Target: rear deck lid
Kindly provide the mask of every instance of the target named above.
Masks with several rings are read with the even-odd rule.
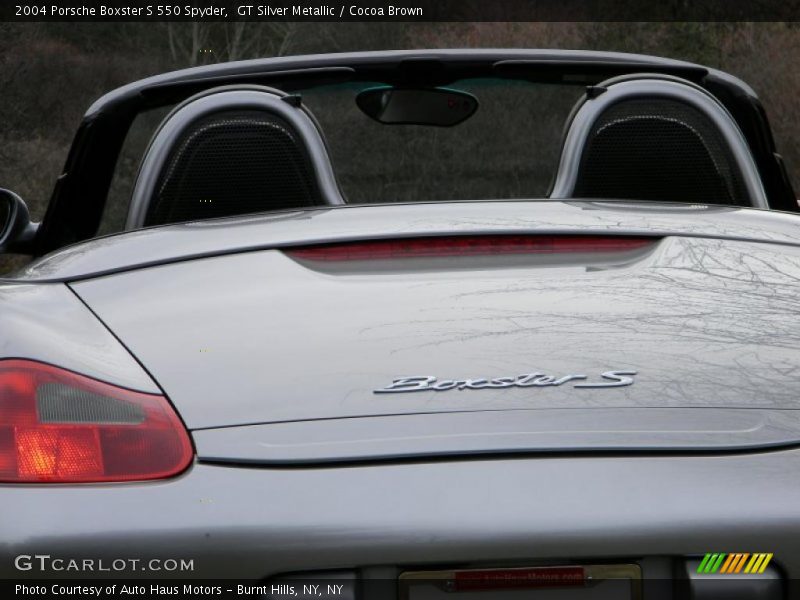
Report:
[[[293,250],[263,250],[141,269],[71,284],[75,291],[126,345],[164,389],[194,434],[200,458],[257,462],[308,462],[446,454],[535,451],[658,450],[725,450],[793,444],[800,440],[800,326],[796,301],[800,294],[800,249],[792,246],[719,239],[627,236],[518,236],[441,237],[305,245]]]

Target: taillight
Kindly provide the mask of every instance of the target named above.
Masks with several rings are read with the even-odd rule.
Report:
[[[347,242],[315,245],[288,249],[286,253],[295,258],[318,261],[343,261],[443,257],[540,254],[624,252],[645,248],[655,243],[657,238],[624,236],[572,235],[481,235],[477,236],[445,236]]]
[[[15,359],[0,361],[0,482],[60,483],[113,482],[159,479],[175,475],[188,468],[193,456],[193,450],[187,431],[165,397],[127,390],[52,366],[32,361]]]

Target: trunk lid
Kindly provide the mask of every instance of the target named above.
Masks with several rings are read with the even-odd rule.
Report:
[[[668,235],[631,248],[563,252],[473,253],[433,257],[381,255],[378,259],[330,259],[314,252],[268,249],[157,266],[71,283],[72,288],[112,330],[160,384],[194,434],[200,456],[219,460],[310,461],[482,452],[591,450],[728,449],[796,443],[800,438],[800,327],[797,304],[800,293],[800,250],[796,246]]]

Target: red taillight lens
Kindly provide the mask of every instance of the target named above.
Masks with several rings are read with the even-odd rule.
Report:
[[[341,261],[444,257],[532,254],[623,252],[644,248],[656,242],[656,238],[622,236],[571,235],[484,235],[480,236],[453,236],[361,241],[316,245],[286,250],[289,255],[299,259],[322,261]]]
[[[175,475],[188,468],[193,456],[193,450],[187,431],[164,396],[130,391],[55,367],[32,361],[16,360],[0,360],[0,482],[21,482],[57,483],[108,482],[159,479]]]

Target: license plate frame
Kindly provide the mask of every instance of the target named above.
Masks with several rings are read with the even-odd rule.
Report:
[[[418,600],[419,596],[414,592],[424,587],[435,588],[443,598],[450,600],[458,600],[462,597],[472,600],[476,598],[475,592],[486,592],[492,598],[502,599],[504,592],[547,590],[568,587],[575,591],[590,588],[596,588],[606,580],[630,580],[630,600],[642,600],[642,586],[641,567],[634,563],[618,563],[616,564],[589,564],[545,565],[505,568],[501,567],[416,571],[403,571],[398,577],[398,600]],[[548,576],[558,577],[582,569],[584,576],[583,583],[548,584],[544,578]],[[479,582],[479,587],[470,586],[460,590],[459,580]],[[516,571],[523,583],[520,585],[508,585]],[[487,583],[481,588],[481,579],[485,574]],[[492,581],[496,581],[496,587],[491,587]],[[543,579],[536,579],[539,572]]]

